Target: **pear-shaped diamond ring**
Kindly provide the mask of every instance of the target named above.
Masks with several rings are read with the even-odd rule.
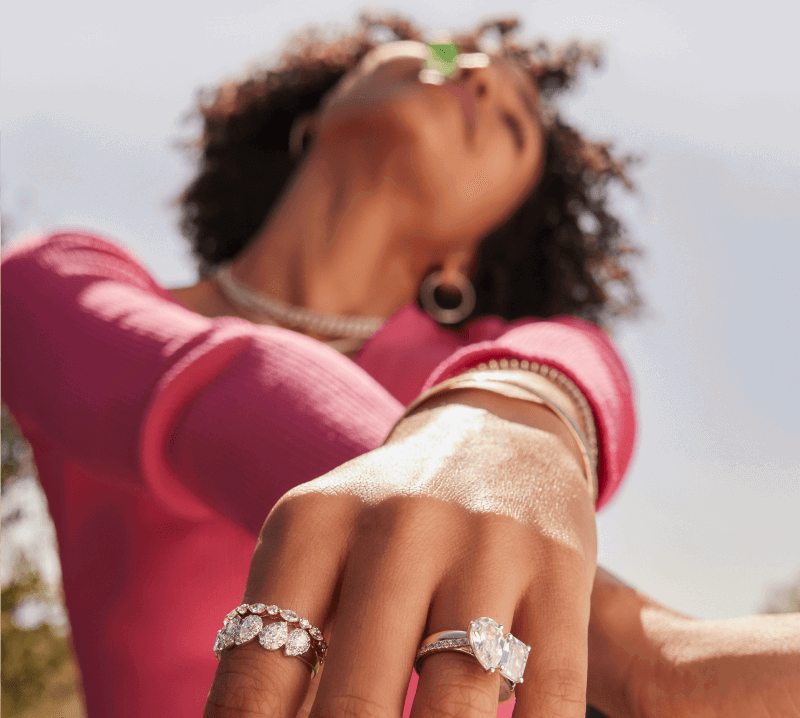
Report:
[[[517,683],[522,683],[527,660],[531,648],[509,633],[504,634],[502,625],[487,616],[472,620],[467,631],[444,631],[435,633],[427,637],[418,649],[414,667],[419,675],[423,659],[431,654],[446,651],[461,652],[474,657],[487,672],[499,671],[504,680],[500,683],[499,704],[507,702],[512,696]]]

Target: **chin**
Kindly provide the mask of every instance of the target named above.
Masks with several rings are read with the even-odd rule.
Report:
[[[323,123],[341,142],[358,138],[383,139],[388,150],[405,145],[411,150],[416,150],[417,146],[451,148],[460,143],[460,150],[466,149],[463,145],[464,129],[461,114],[454,115],[448,102],[438,102],[420,83],[410,82],[388,92],[384,98],[361,98],[355,93],[346,99],[328,108]]]

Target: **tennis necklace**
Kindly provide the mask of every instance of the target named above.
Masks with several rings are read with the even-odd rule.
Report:
[[[263,315],[289,328],[320,334],[328,337],[365,340],[378,331],[385,321],[383,317],[366,317],[330,314],[292,305],[251,289],[233,276],[229,261],[217,266],[210,276],[217,284],[222,292],[229,301],[254,313]]]

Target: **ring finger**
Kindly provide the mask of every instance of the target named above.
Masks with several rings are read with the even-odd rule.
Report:
[[[476,632],[484,639],[482,657],[490,665],[498,663],[502,646],[501,638],[510,631],[517,603],[522,591],[520,583],[501,569],[502,561],[497,553],[484,552],[469,560],[469,566],[452,572],[434,597],[431,607],[428,635],[443,631],[466,631],[469,636],[470,622],[480,618],[492,619],[475,624]],[[476,657],[450,650],[430,654],[420,660],[420,676],[410,718],[456,718],[494,718],[497,714],[500,691],[509,685],[497,667],[493,673],[486,670]]]
[[[308,551],[308,533],[286,516],[290,512],[278,507],[266,522],[255,550],[243,600],[245,604],[261,603],[292,611],[321,630],[335,600],[334,592],[341,572],[342,548],[316,531],[319,550]],[[257,640],[224,650],[206,704],[203,718],[250,718],[254,715],[268,715],[277,718],[293,718],[298,712],[307,693],[313,672],[305,661],[287,654],[284,646],[269,651]],[[288,630],[297,629],[298,624],[289,624]],[[274,623],[265,620],[265,627]],[[282,621],[279,616],[274,625]],[[314,655],[310,651],[304,658]]]

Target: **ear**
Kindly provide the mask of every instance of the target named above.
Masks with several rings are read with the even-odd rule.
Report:
[[[317,116],[316,112],[308,112],[295,118],[290,130],[289,143],[289,149],[292,156],[299,158],[303,153],[304,147],[303,143],[306,136],[310,134],[312,138],[316,131]]]

